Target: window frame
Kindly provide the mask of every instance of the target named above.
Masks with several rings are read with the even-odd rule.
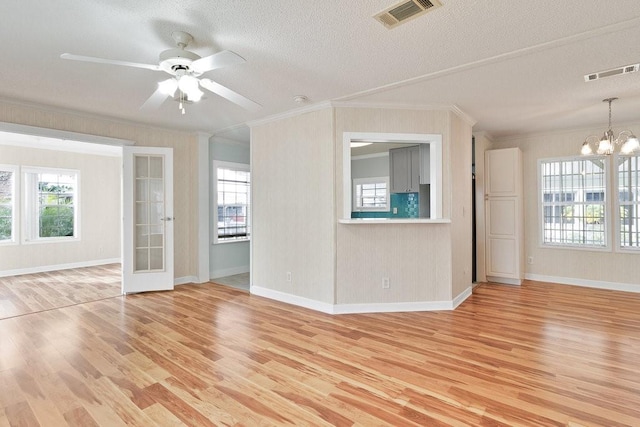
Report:
[[[614,175],[614,188],[616,197],[614,201],[615,223],[615,230],[616,236],[615,240],[616,244],[616,252],[636,254],[640,253],[640,242],[637,247],[629,246],[622,246],[622,221],[620,217],[620,209],[628,203],[621,203],[620,190],[620,177],[619,168],[621,164],[621,159],[637,157],[636,164],[640,171],[640,155],[626,155],[617,153],[613,156],[615,165],[613,173]],[[636,191],[640,194],[640,182],[638,182]],[[640,200],[635,200],[636,205],[640,205]]]
[[[212,209],[213,213],[212,238],[213,245],[246,242],[251,241],[251,186],[251,174],[250,165],[246,163],[230,162],[228,161],[214,160],[212,172]],[[221,239],[218,233],[218,168],[247,172],[249,173],[248,190],[248,197],[246,209],[246,236],[227,240]]]
[[[537,178],[538,184],[537,199],[539,247],[550,249],[559,249],[580,250],[602,252],[611,252],[613,239],[611,235],[612,225],[611,205],[610,197],[611,189],[610,174],[611,176],[611,165],[608,158],[612,156],[599,155],[586,157],[580,156],[544,158],[538,159],[537,170]],[[586,207],[589,202],[601,202],[604,210],[604,221],[602,235],[605,242],[601,245],[595,245],[571,243],[545,242],[545,209],[552,206],[545,201],[545,192],[549,194],[562,194],[543,188],[543,164],[557,162],[589,161],[590,160],[602,160],[604,169],[602,173],[604,180],[603,188],[604,200],[598,200],[586,201],[586,194],[591,193],[600,192],[599,189],[581,188],[580,190],[585,194],[582,201],[574,195],[573,199],[568,205],[573,206],[582,205]]]
[[[16,165],[0,164],[0,171],[11,172],[13,176],[11,203],[12,216],[11,221],[11,239],[0,240],[0,245],[5,246],[12,245],[16,245],[20,243],[18,220],[20,217],[20,202],[19,204],[20,196],[20,167]]]
[[[22,190],[22,236],[21,243],[26,244],[59,243],[80,241],[81,222],[80,205],[81,207],[80,195],[81,175],[79,170],[53,167],[44,167],[24,166],[21,168]],[[73,236],[40,237],[39,232],[39,215],[40,205],[38,199],[38,180],[27,176],[41,174],[75,175],[75,187],[73,193]]]
[[[352,191],[352,211],[359,212],[390,212],[391,206],[390,197],[391,199],[390,186],[390,176],[384,176],[382,177],[353,178]],[[386,187],[385,203],[385,207],[358,207],[357,186],[365,184],[377,184],[380,183],[385,183]]]

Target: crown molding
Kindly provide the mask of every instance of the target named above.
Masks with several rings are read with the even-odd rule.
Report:
[[[196,135],[202,132],[207,133],[207,131],[189,130],[153,125],[146,123],[127,120],[107,115],[103,115],[65,107],[56,106],[48,104],[43,104],[9,98],[0,97],[0,104],[9,105],[33,109],[45,112],[71,115],[75,117],[101,121],[123,126],[130,126],[140,128],[191,135]]]
[[[456,105],[428,104],[413,104],[391,103],[375,103],[352,101],[327,101],[323,102],[273,115],[246,123],[247,126],[252,127],[297,116],[302,114],[327,108],[351,108],[374,109],[386,109],[428,111],[445,111],[454,113],[470,126],[474,126],[477,121]],[[231,129],[231,127],[220,131],[221,132]]]
[[[569,135],[575,133],[583,133],[583,135],[577,139],[577,142],[580,146],[586,136],[594,134],[600,135],[603,131],[607,129],[607,124],[599,125],[599,129],[596,129],[596,125],[588,127],[581,127],[561,129],[536,132],[526,132],[515,134],[511,134],[492,138],[492,142],[500,143],[506,141],[514,141],[527,140],[533,138],[540,138],[563,135]],[[640,121],[628,122],[616,123],[612,130],[619,132],[621,129],[631,130],[632,128],[640,130]]]
[[[325,101],[314,104],[290,110],[263,118],[247,122],[246,123],[250,128],[261,125],[277,121],[288,118],[299,116],[299,115],[324,109],[332,107],[332,103],[328,101]]]
[[[379,102],[373,103],[353,101],[332,101],[331,106],[338,108],[358,108],[381,109],[411,110],[428,111],[446,111],[454,113],[471,126],[475,125],[477,121],[458,106],[456,105],[432,104],[413,104],[395,103]]]

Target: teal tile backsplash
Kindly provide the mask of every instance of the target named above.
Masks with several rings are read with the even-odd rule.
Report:
[[[397,215],[390,215],[394,218],[419,218],[419,193],[395,193],[391,195],[391,201],[392,213],[394,207],[397,208]]]
[[[351,218],[419,218],[419,193],[393,193],[390,200],[391,210],[387,212],[352,212]],[[397,214],[392,214],[394,208],[397,208]]]

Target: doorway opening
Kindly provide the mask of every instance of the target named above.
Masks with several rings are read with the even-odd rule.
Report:
[[[211,241],[209,265],[211,282],[249,291],[250,287],[252,211],[251,208],[251,170],[250,133],[248,127],[239,127],[214,136],[209,140],[210,190],[210,219]]]
[[[0,264],[0,318],[12,316],[121,295],[121,193],[122,141],[86,135],[88,142],[84,141],[84,135],[54,130],[2,123],[0,127]]]

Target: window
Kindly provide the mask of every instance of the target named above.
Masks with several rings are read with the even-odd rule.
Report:
[[[568,223],[572,220],[571,215],[571,209],[569,208],[574,200],[575,195],[572,193],[543,193],[543,201],[545,202],[544,211],[544,217],[548,223]]]
[[[214,219],[217,225],[214,229],[214,243],[250,240],[250,221],[249,214],[250,192],[250,174],[248,165],[236,163],[214,161],[214,178],[213,187],[215,212]]]
[[[607,246],[605,213],[606,201],[606,160],[601,156],[588,158],[541,160],[540,165],[542,220],[542,241],[544,245],[569,246],[600,248]]]
[[[617,179],[618,184],[619,228],[619,241],[621,249],[640,249],[640,156],[619,156],[617,164],[618,164]]]
[[[57,169],[30,168],[23,168],[24,176],[25,212],[25,225],[26,241],[45,239],[76,239],[78,235],[77,209],[78,203],[78,171]]]
[[[389,182],[389,177],[376,177],[374,178],[357,178],[353,180],[353,211],[359,211],[388,212],[390,209]]]
[[[16,238],[16,210],[15,206],[16,190],[16,179],[17,167],[6,165],[0,165],[0,243],[6,243],[15,242]]]

